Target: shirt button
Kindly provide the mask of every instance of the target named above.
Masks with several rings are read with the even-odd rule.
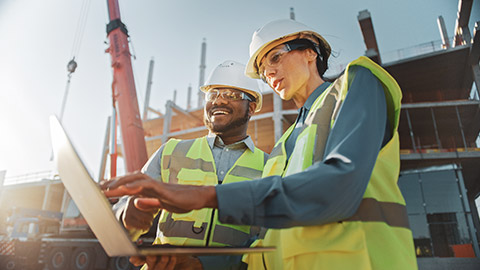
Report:
[[[223,176],[224,172],[225,171],[220,171],[220,175],[221,173]]]

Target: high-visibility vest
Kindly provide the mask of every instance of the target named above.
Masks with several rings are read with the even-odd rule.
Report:
[[[264,240],[258,240],[254,245],[277,246],[276,251],[271,253],[246,255],[243,260],[249,264],[249,269],[387,269],[417,269],[412,233],[409,228],[405,202],[397,184],[400,167],[398,127],[401,103],[401,91],[397,83],[386,71],[366,57],[361,57],[348,65],[344,74],[340,77],[316,99],[306,119],[304,128],[298,136],[295,146],[287,165],[286,160],[285,142],[295,127],[291,126],[276,144],[265,166],[263,176],[276,175],[286,176],[303,171],[315,162],[322,162],[325,144],[329,133],[355,74],[349,67],[356,65],[369,69],[383,85],[387,107],[387,116],[392,127],[392,137],[380,151],[362,201],[356,213],[351,217],[344,221],[315,226],[296,227],[285,229],[268,229]]]
[[[180,214],[163,211],[160,217],[155,244],[193,245],[204,246],[239,246],[259,232],[258,227],[224,224],[218,221],[218,211],[208,208]],[[165,144],[161,159],[161,174],[163,182],[193,185],[214,185],[218,184],[215,164],[211,149],[205,136],[197,139],[183,140],[171,139]],[[247,150],[242,154],[226,174],[222,183],[231,183],[260,178],[263,170],[265,154],[260,149],[255,148],[254,152]]]

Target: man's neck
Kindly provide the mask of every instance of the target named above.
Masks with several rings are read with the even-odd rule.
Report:
[[[232,135],[224,134],[215,134],[220,137],[225,145],[228,145],[241,141],[247,137],[246,133],[242,133],[244,134],[239,134],[231,136]]]
[[[247,131],[248,125],[241,125],[243,126],[239,126],[233,127],[225,131],[221,132],[215,132],[211,130],[209,131],[212,133],[221,138],[223,142],[225,145],[229,145],[240,141],[246,138],[247,136]]]

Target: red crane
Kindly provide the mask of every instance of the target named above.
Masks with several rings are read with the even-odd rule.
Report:
[[[128,41],[128,32],[125,25],[121,20],[120,15],[119,5],[117,0],[107,0],[109,16],[109,22],[107,26],[107,36],[110,42],[110,46],[106,51],[110,53],[112,63],[113,73],[112,92],[114,109],[117,113],[122,137],[125,162],[127,172],[132,172],[141,169],[148,159],[142,122],[139,110],[135,86]],[[110,155],[111,167],[111,177],[116,176],[116,158],[117,152],[116,150]],[[113,117],[113,121],[116,121],[117,117]]]

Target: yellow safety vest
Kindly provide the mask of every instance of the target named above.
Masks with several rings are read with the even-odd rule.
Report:
[[[271,253],[246,255],[243,260],[249,264],[249,269],[372,269],[404,270],[417,268],[412,234],[408,224],[405,202],[397,184],[400,167],[398,130],[401,102],[401,90],[396,82],[386,71],[366,57],[361,57],[348,65],[344,74],[339,78],[316,99],[305,121],[305,127],[298,137],[286,169],[286,158],[285,143],[295,126],[290,127],[276,144],[265,166],[263,176],[276,175],[287,176],[304,170],[316,162],[322,162],[325,144],[329,133],[355,74],[349,68],[355,65],[367,68],[383,83],[387,106],[387,116],[392,126],[392,138],[380,151],[362,201],[356,213],[345,221],[316,226],[295,227],[286,229],[268,229],[264,240],[258,240],[254,245],[276,246],[277,250]]]
[[[172,213],[163,210],[159,222],[159,234],[155,240],[155,244],[164,244],[210,246],[238,246],[243,244],[254,235],[258,233],[259,229],[255,227],[224,224],[218,221],[218,212],[213,209],[201,209],[182,214]],[[218,181],[214,159],[206,137],[190,140],[181,140],[171,139],[165,144],[161,159],[161,174],[163,182],[193,185],[217,185]],[[254,152],[247,150],[240,156],[234,165],[226,174],[223,183],[230,183],[260,178],[264,165],[264,152],[255,147]]]

